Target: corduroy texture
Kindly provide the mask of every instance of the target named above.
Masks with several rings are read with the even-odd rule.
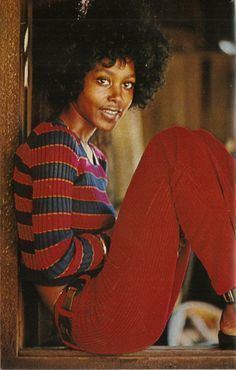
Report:
[[[19,237],[19,245],[21,252],[21,272],[22,278],[42,285],[54,285],[71,284],[83,273],[96,270],[102,266],[109,246],[110,239],[108,234],[115,221],[115,213],[106,193],[107,179],[106,169],[107,163],[103,154],[94,145],[92,148],[98,160],[97,164],[90,163],[79,139],[59,119],[52,122],[45,122],[37,126],[30,135],[26,143],[18,148],[15,158],[15,165],[13,181],[17,222]]]
[[[141,350],[154,343],[161,334],[171,313],[184,277],[191,247],[203,263],[218,294],[223,293],[236,285],[236,279],[234,267],[235,261],[234,173],[235,165],[232,158],[218,141],[208,132],[201,130],[192,132],[183,128],[176,127],[166,130],[155,136],[147,148],[135,173],[120,211],[113,235],[110,251],[104,267],[98,277],[89,281],[82,292],[74,300],[71,313],[62,309],[65,292],[60,296],[55,307],[55,315],[57,326],[65,321],[67,329],[64,333],[64,343],[73,348],[100,354],[119,354]],[[177,256],[179,240],[179,223],[189,242],[187,247]]]

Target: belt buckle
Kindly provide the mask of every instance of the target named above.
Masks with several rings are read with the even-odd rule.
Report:
[[[224,294],[223,295],[224,299],[226,303],[235,303],[236,301],[236,288],[234,288],[228,291]]]
[[[79,294],[82,291],[86,281],[85,279],[79,279],[77,282],[77,286],[67,286],[65,290],[66,295],[65,296],[64,301],[62,305],[62,308],[70,312],[71,312],[73,303],[75,296]]]
[[[66,288],[66,293],[64,301],[62,305],[62,308],[66,310],[71,312],[72,308],[73,301],[75,297],[78,293],[78,289],[70,286]]]

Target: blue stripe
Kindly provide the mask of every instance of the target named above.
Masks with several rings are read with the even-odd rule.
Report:
[[[23,197],[23,198],[32,199],[32,187],[33,186],[29,185],[22,184],[13,180],[12,183],[14,191],[17,195]]]
[[[74,240],[66,253],[55,265],[44,271],[45,275],[50,278],[55,278],[59,275],[63,273],[71,262],[74,256],[75,250],[75,245]]]
[[[86,272],[84,271],[88,270],[91,264],[93,256],[93,250],[90,244],[87,240],[83,238],[79,238],[83,246],[83,258],[79,269],[78,272],[79,273]]]
[[[56,162],[52,163],[43,164],[32,167],[32,176],[33,180],[38,180],[42,179],[55,178],[68,180],[73,181],[76,175],[76,171],[74,168],[67,164],[63,163],[54,163]]]
[[[103,191],[106,189],[107,185],[107,180],[103,178],[98,178],[94,175],[90,173],[85,173],[78,176],[75,181],[75,185],[80,186],[90,186],[98,188],[98,189]]]
[[[113,209],[112,205],[108,205],[102,202],[94,201],[84,201],[74,200],[73,203],[72,207],[72,211],[76,213],[76,212],[86,214],[115,214],[114,207]]]
[[[34,245],[35,249],[40,250],[44,249],[58,243],[62,242],[62,241],[73,237],[73,231],[71,230],[55,230],[57,231],[52,231],[44,233],[36,234],[35,232],[35,241]]]
[[[71,213],[72,207],[72,200],[71,198],[61,197],[46,197],[48,198],[34,199],[33,202],[33,214],[38,214],[53,213],[64,212]]]

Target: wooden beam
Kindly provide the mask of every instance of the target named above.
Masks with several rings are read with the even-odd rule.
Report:
[[[0,1],[1,27],[0,61],[1,69],[1,122],[0,120],[1,133],[0,137],[1,143],[2,166],[1,177],[1,191],[2,221],[1,250],[2,263],[1,261],[1,326],[2,348],[2,358],[13,358],[17,356],[18,346],[18,298],[19,285],[18,282],[18,261],[16,228],[13,205],[11,184],[12,182],[13,157],[19,140],[20,94],[20,37],[21,15],[23,1],[15,0]]]
[[[220,369],[235,368],[236,362],[235,351],[223,351],[213,347],[178,348],[164,347],[150,347],[147,350],[131,354],[118,355],[94,355],[78,351],[70,350],[66,348],[51,348],[45,349],[41,348],[35,349],[31,348],[20,350],[17,362],[12,361],[7,364],[12,368],[17,364],[18,368],[31,369],[122,369],[211,369]]]

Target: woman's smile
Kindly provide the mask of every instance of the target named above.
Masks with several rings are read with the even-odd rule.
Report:
[[[104,118],[111,122],[115,121],[117,122],[120,118],[122,115],[122,109],[110,107],[106,107],[108,108],[101,108],[101,111],[104,116]]]

